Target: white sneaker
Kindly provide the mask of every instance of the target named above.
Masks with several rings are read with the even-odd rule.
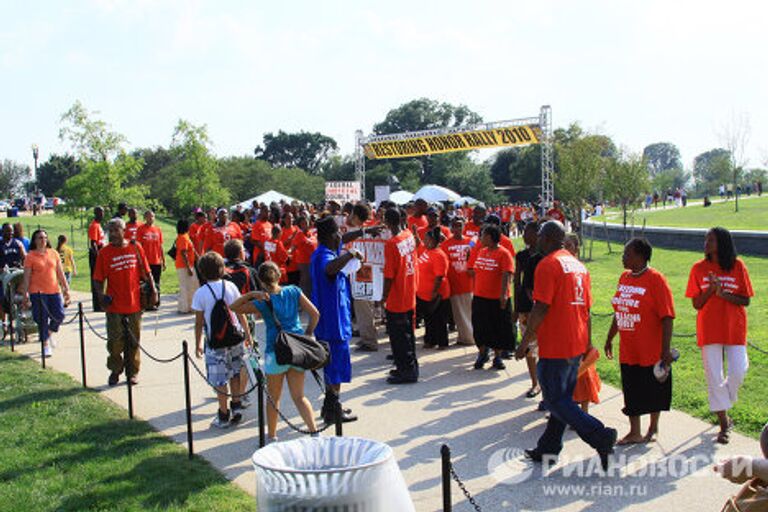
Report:
[[[52,349],[49,344],[44,346],[43,354],[45,358],[49,358],[52,357]]]
[[[48,342],[49,345],[53,348],[57,348],[57,343],[52,335],[49,335]]]
[[[211,426],[216,428],[223,429],[229,428],[231,425],[229,418],[229,416],[226,420],[221,418],[217,412],[217,414],[211,423]]]

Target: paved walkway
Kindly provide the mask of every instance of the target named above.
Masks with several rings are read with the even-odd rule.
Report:
[[[509,362],[507,371],[471,370],[475,351],[461,346],[440,352],[418,348],[422,374],[418,385],[388,386],[383,379],[390,366],[384,357],[388,350],[386,343],[380,352],[353,355],[354,382],[343,390],[344,403],[361,416],[358,422],[345,425],[345,434],[379,440],[392,446],[418,511],[441,511],[440,446],[446,443],[452,448],[454,467],[484,510],[567,510],[571,511],[666,510],[719,510],[726,497],[735,492],[738,487],[712,474],[711,462],[731,455],[758,453],[757,441],[735,434],[727,447],[713,443],[717,428],[678,411],[662,414],[660,441],[652,444],[617,449],[618,467],[614,475],[599,476],[597,456],[570,431],[560,462],[545,473],[522,462],[520,449],[533,446],[544,425],[544,414],[536,411],[536,400],[524,398],[529,383],[524,362]],[[216,409],[214,394],[192,370],[192,392],[195,451],[222,471],[226,476],[251,494],[255,493],[255,475],[249,460],[259,441],[255,410],[247,409],[244,423],[239,428],[222,431],[209,428]],[[143,356],[139,385],[134,388],[135,415],[180,444],[186,443],[182,361],[160,365]],[[181,339],[193,340],[192,317],[175,314],[175,297],[165,297],[160,313],[145,314],[141,345],[156,357],[169,357],[181,352]],[[106,387],[107,376],[105,343],[92,333],[86,332],[88,385],[122,407],[127,407],[126,386]],[[47,365],[81,380],[77,322],[62,328],[55,353]],[[620,391],[604,384],[600,403],[590,411],[606,423],[624,432],[628,423],[621,413],[622,399]],[[86,315],[98,332],[105,334],[104,316],[86,309]],[[320,391],[312,379],[307,378],[307,395],[318,409]],[[39,343],[18,345],[16,350],[39,360]],[[456,511],[471,510],[454,484],[453,497]],[[295,421],[299,421],[286,390],[283,397],[284,408]],[[298,436],[282,424],[278,436],[285,441]],[[86,294],[76,294],[75,299],[90,305]]]

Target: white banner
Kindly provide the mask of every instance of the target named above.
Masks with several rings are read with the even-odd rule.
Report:
[[[384,185],[382,186],[375,186],[374,190],[375,192],[375,203],[378,207],[383,201],[389,200],[390,194],[390,185]]]
[[[358,201],[362,199],[360,182],[356,181],[330,181],[325,183],[325,197],[326,201],[335,201],[341,203]]]
[[[383,276],[384,260],[384,253],[385,241],[380,238],[372,238],[368,236],[354,240],[346,246],[351,247],[356,249],[362,253],[363,257],[362,265],[359,271],[353,274],[350,280],[352,295],[354,299],[361,300],[378,301],[382,299],[384,278]]]

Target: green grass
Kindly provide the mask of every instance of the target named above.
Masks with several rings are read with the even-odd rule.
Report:
[[[671,344],[681,352],[681,358],[674,366],[673,407],[704,419],[713,421],[713,415],[709,412],[705,380],[700,353],[695,337],[675,338]],[[765,391],[768,387],[768,356],[748,347],[750,365],[746,380],[740,392],[738,402],[731,412],[738,431],[753,437],[758,437],[760,431],[768,419],[768,402],[765,398]],[[691,334],[695,332],[696,314],[689,299],[685,298],[685,289],[691,265],[704,256],[700,253],[685,251],[654,249],[651,264],[667,277],[674,296],[676,311],[674,334]],[[612,244],[613,253],[609,255],[606,243],[594,242],[592,260],[587,263],[592,279],[592,289],[594,300],[593,312],[598,314],[612,312],[610,301],[614,293],[621,270],[621,245]],[[748,339],[764,350],[768,350],[768,295],[764,294],[768,287],[768,258],[744,257],[756,294],[748,308]],[[615,386],[621,387],[618,361],[609,361],[603,357],[598,364],[598,371],[603,380]],[[593,342],[601,351],[610,325],[610,318],[597,317],[593,321]]]
[[[734,200],[722,201],[718,198],[714,199],[710,207],[704,208],[700,200],[689,202],[687,207],[683,208],[661,208],[661,202],[658,209],[652,208],[648,210],[642,209],[636,211],[634,215],[634,226],[642,226],[644,219],[648,226],[682,227],[689,228],[721,226],[731,230],[751,230],[764,231],[768,230],[768,195],[759,198],[754,195],[750,197],[742,197],[739,201],[739,213],[734,212]],[[609,208],[604,216],[595,217],[596,221],[602,222],[604,217],[608,223],[622,223],[623,219],[620,209]],[[628,215],[627,223],[631,225],[632,219]]]
[[[72,278],[72,286],[74,290],[86,292],[90,291],[90,282],[87,246],[87,229],[89,221],[84,223],[81,228],[81,220],[61,214],[48,214],[32,217],[22,217],[8,220],[23,223],[25,235],[29,238],[34,230],[41,228],[46,230],[54,248],[59,235],[64,234],[68,237],[70,246],[74,249],[77,275]],[[173,261],[165,254],[167,269],[161,280],[163,294],[172,294],[178,292],[178,282]],[[163,232],[164,244],[164,254],[171,247],[176,237],[175,219],[157,217],[156,222]]]
[[[186,450],[156,432],[146,422],[127,419],[126,412],[61,373],[40,369],[34,362],[4,350],[0,354],[0,510],[70,511],[132,511],[136,510],[201,511],[217,511],[254,510],[254,498],[232,484],[201,458],[188,459]]]

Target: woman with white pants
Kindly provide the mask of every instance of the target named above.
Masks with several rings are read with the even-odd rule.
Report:
[[[703,364],[707,381],[710,409],[718,416],[720,431],[717,437],[717,443],[727,444],[733,423],[727,413],[737,400],[738,391],[744,380],[748,367],[748,359],[746,349],[747,319],[746,309],[754,293],[746,266],[738,257],[729,231],[717,226],[707,232],[704,247],[705,258],[695,263],[690,272],[686,296],[692,299],[693,306],[697,311],[697,342],[702,351]],[[724,373],[723,360],[726,357],[728,372]]]

